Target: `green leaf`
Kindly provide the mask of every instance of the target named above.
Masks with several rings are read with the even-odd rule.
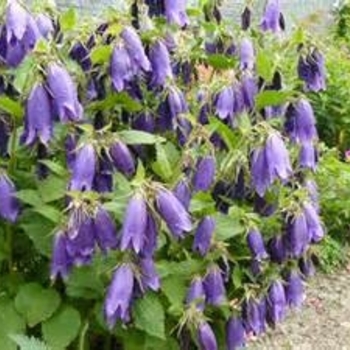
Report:
[[[135,326],[139,329],[144,331],[148,334],[157,338],[164,339],[165,341],[165,316],[163,307],[157,295],[153,293],[147,293],[144,297],[136,301],[133,312],[134,314]]]
[[[239,137],[235,131],[234,131],[220,120],[217,118],[210,118],[210,124],[209,126],[211,133],[217,132],[223,139],[225,143],[231,151],[231,149],[237,149],[237,145],[240,141],[241,142]]]
[[[93,64],[102,64],[108,62],[109,62],[112,52],[112,47],[110,46],[105,46],[99,46],[92,50],[90,57]]]
[[[10,98],[6,96],[1,96],[0,99],[0,110],[1,110],[17,118],[17,119],[21,119],[24,113],[21,105],[19,102],[15,101]]]
[[[131,145],[144,144],[144,145],[148,144],[149,145],[166,141],[163,137],[145,132],[141,131],[133,130],[125,130],[118,133],[119,136],[126,144]]]
[[[167,260],[162,260],[156,263],[156,267],[159,274],[162,279],[169,276],[176,276],[180,278],[187,278],[201,271],[203,265],[201,260],[190,259],[180,262],[171,262]]]
[[[33,207],[33,211],[40,214],[47,219],[56,224],[59,223],[62,216],[62,215],[61,211],[52,206],[46,205],[42,205],[42,206],[34,208]]]
[[[59,21],[61,30],[64,32],[66,32],[73,29],[76,25],[77,21],[77,17],[76,10],[73,8],[71,8],[64,12],[63,12],[61,16]]]
[[[190,205],[190,212],[194,214],[209,214],[215,212],[215,203],[212,198],[212,197],[209,193],[203,192],[198,192],[192,197]]]
[[[13,301],[8,298],[3,296],[4,297],[0,297],[0,350],[17,350],[16,344],[10,339],[10,335],[14,334],[23,333],[25,330],[25,322],[23,318],[18,314],[14,307]]]
[[[271,82],[273,77],[274,71],[274,67],[273,63],[271,59],[271,54],[263,51],[259,51],[256,62],[257,70],[258,75],[263,78],[266,82]]]
[[[40,160],[40,162],[46,166],[51,172],[59,176],[60,177],[67,177],[68,173],[66,169],[60,164],[50,160]]]
[[[217,54],[212,54],[214,55],[209,55],[207,59],[207,63],[211,66],[216,69],[228,69],[235,68],[236,62],[232,57],[229,57],[225,55]]]
[[[268,106],[278,106],[282,104],[287,102],[290,97],[292,97],[293,93],[292,91],[271,91],[267,90],[269,91],[264,91],[259,93],[256,97],[256,108],[259,110]]]
[[[166,341],[160,339],[148,336],[147,336],[144,345],[145,343],[143,350],[180,350],[180,349],[179,345],[175,339],[167,337]]]
[[[137,112],[142,109],[142,105],[133,99],[126,93],[122,92],[123,93],[112,93],[107,96],[106,99],[100,101],[94,102],[89,105],[89,109],[93,111],[100,110],[106,111],[107,110],[113,110],[117,107],[122,108],[130,112]]]
[[[38,185],[38,190],[42,199],[44,203],[48,203],[56,201],[61,199],[65,197],[66,191],[66,180],[56,176],[52,175],[47,178],[46,179],[41,181]]]
[[[18,334],[16,335],[10,335],[10,337],[20,348],[20,350],[50,350],[46,345],[45,343],[38,339],[33,337],[28,337],[24,335]]]
[[[213,216],[216,222],[216,228],[215,235],[216,239],[220,241],[224,241],[236,236],[244,233],[244,227],[240,222],[238,218],[235,218],[231,216],[222,214],[223,213],[217,213]]]
[[[81,324],[81,319],[80,315],[78,311],[72,307],[68,306],[64,306],[50,319],[46,321],[42,324],[42,334],[44,339],[48,345],[56,349],[64,349],[68,347],[75,339],[78,335]]]
[[[177,312],[183,310],[183,305],[185,298],[187,289],[186,280],[185,276],[172,275],[162,280],[162,291],[165,295],[171,305],[171,309]]]
[[[22,201],[23,203],[28,204],[35,207],[40,207],[43,203],[38,191],[29,189],[27,190],[23,190],[19,191],[16,193],[16,197]]]
[[[56,311],[60,304],[60,299],[59,295],[55,290],[51,289],[46,289],[42,288],[39,284],[32,283],[21,286],[21,287],[15,299],[15,305],[16,309],[26,320],[27,324],[31,327],[33,327],[39,323],[46,320],[51,317],[54,312]]]
[[[169,160],[166,149],[165,150],[165,145],[159,144],[156,145],[157,161],[152,164],[152,168],[155,172],[158,175],[164,180],[169,180],[173,174],[173,170],[172,165]]]
[[[21,65],[14,70],[14,80],[13,84],[16,90],[21,93],[25,90],[25,86],[31,81],[33,73],[33,70],[35,62],[32,56],[27,56]]]

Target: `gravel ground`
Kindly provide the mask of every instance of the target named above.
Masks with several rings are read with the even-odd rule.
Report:
[[[248,350],[350,350],[350,269],[348,269],[329,276],[320,274],[310,280],[306,289],[306,298],[303,309],[296,311],[290,311],[287,319],[284,323],[274,330],[269,331],[264,337],[254,340],[249,343]]]

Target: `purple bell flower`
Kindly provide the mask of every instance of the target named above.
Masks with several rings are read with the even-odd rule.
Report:
[[[262,297],[258,303],[259,312],[260,322],[260,334],[262,334],[266,332],[267,325],[266,321],[267,317],[267,304],[266,297]]]
[[[71,259],[68,254],[67,249],[67,237],[65,232],[61,232],[56,233],[54,240],[52,257],[51,266],[51,281],[57,280],[58,276],[65,280],[68,276],[72,267],[72,263]]]
[[[90,58],[90,54],[89,50],[85,45],[80,42],[76,42],[70,52],[70,57],[76,61],[81,67],[85,72],[90,70],[92,66],[92,62]]]
[[[7,36],[7,43],[14,45],[16,42],[21,42],[24,36],[27,29],[29,14],[16,0],[8,1],[6,12],[6,17],[5,22],[6,20]]]
[[[317,165],[317,151],[314,146],[312,142],[304,142],[301,146],[299,156],[299,164],[302,169],[309,169],[313,171],[316,171]]]
[[[252,16],[251,10],[247,5],[241,15],[241,29],[245,31],[249,29],[251,24],[251,14]]]
[[[222,89],[217,95],[215,104],[216,112],[217,116],[221,119],[224,120],[228,118],[232,118],[233,116],[234,104],[234,91],[232,86],[230,86]]]
[[[225,302],[226,298],[226,292],[225,288],[222,274],[220,268],[216,266],[212,266],[208,271],[203,283],[205,292],[206,298],[207,303],[216,306],[218,306]]]
[[[34,49],[36,43],[40,37],[41,35],[34,19],[32,16],[28,15],[27,25],[25,33],[22,40],[21,44],[27,52],[33,49]]]
[[[142,289],[145,291],[149,289],[154,291],[158,291],[160,288],[160,280],[155,267],[154,262],[151,258],[145,258],[140,260],[141,271],[142,273],[141,279],[142,285]]]
[[[158,212],[166,223],[169,229],[175,238],[182,238],[185,232],[188,232],[192,230],[192,226],[191,219],[188,213],[179,200],[175,196],[172,192],[162,189],[158,191],[156,199]]]
[[[205,305],[205,292],[202,279],[199,277],[195,277],[192,281],[187,293],[186,300],[187,307],[188,306],[195,301],[196,304],[196,308],[200,311],[204,311]]]
[[[243,70],[253,70],[255,65],[255,53],[253,44],[250,39],[246,38],[245,38],[241,41],[240,48],[240,69]]]
[[[272,261],[276,263],[281,264],[285,261],[287,257],[287,253],[283,236],[278,236],[271,238],[271,239],[268,244],[268,250]]]
[[[145,240],[143,248],[141,253],[142,257],[149,258],[151,258],[154,254],[157,248],[157,225],[153,216],[149,213],[148,213],[146,229],[145,234]]]
[[[10,222],[15,223],[18,217],[19,213],[19,202],[16,196],[16,190],[15,186],[8,176],[4,173],[0,173],[0,217]]]
[[[83,109],[78,99],[77,89],[72,79],[64,67],[56,63],[52,63],[48,65],[47,76],[47,80],[49,91],[52,96],[55,109],[59,117],[62,122],[77,121],[81,120],[83,115]]]
[[[140,253],[144,246],[145,242],[145,236],[147,224],[147,220],[148,216],[146,203],[143,197],[139,194],[135,194],[129,202],[124,216],[122,232],[121,241],[121,250],[131,249],[135,251],[136,253]]]
[[[87,144],[77,150],[75,157],[74,162],[72,169],[72,173],[70,185],[70,190],[75,191],[88,191],[92,190],[94,178],[96,170],[96,163],[97,161],[95,151],[93,145]]]
[[[255,105],[255,99],[258,93],[258,87],[254,78],[247,75],[246,75],[242,78],[242,82],[241,86],[244,105],[245,109],[249,111],[253,110]]]
[[[123,264],[117,268],[113,276],[112,281],[108,289],[108,290],[104,305],[104,311],[106,320],[109,327],[111,330],[113,328],[117,320],[120,320],[125,323],[130,320],[130,315],[129,311],[132,299],[134,283],[134,277],[132,267],[130,264]]]
[[[286,316],[287,308],[286,309],[287,304],[285,292],[282,282],[277,280],[277,281],[273,282],[269,289],[268,293],[267,302],[267,311],[268,319],[273,326],[280,322],[283,321]]]
[[[167,100],[171,114],[171,117],[174,118],[178,117],[179,115],[184,114],[188,112],[188,106],[184,95],[181,90],[175,87],[171,87],[168,95]]]
[[[310,203],[304,203],[304,211],[307,223],[308,229],[308,236],[311,242],[316,242],[316,243],[321,241],[325,235],[325,233],[319,216],[316,210],[312,204]]]
[[[261,260],[253,259],[252,258],[250,265],[250,270],[253,276],[257,276],[261,274],[263,270],[262,269],[262,265]]]
[[[310,240],[307,222],[304,212],[301,212],[288,219],[287,226],[285,241],[286,243],[286,247],[289,253],[293,258],[297,258],[301,257],[306,250],[308,246]]]
[[[32,146],[38,139],[42,144],[47,145],[51,138],[53,129],[52,124],[52,119],[50,102],[48,94],[45,88],[42,84],[38,83],[33,88],[31,92],[27,101],[26,109],[24,126],[25,126],[24,132],[21,137],[21,141],[28,146]]]
[[[189,208],[190,203],[192,195],[190,190],[188,182],[184,179],[181,179],[176,186],[173,191],[173,192],[176,197],[180,202],[187,211]]]
[[[255,259],[260,260],[268,258],[268,256],[263,239],[261,232],[255,229],[250,231],[247,237],[247,240],[249,248],[254,258]]]
[[[315,181],[311,179],[307,179],[304,184],[304,185],[307,190],[311,201],[316,211],[319,212],[320,208],[319,207],[319,196],[318,189],[317,185]]]
[[[300,270],[304,277],[309,278],[307,277],[311,277],[315,275],[316,271],[315,267],[311,258],[303,257],[299,260],[299,266]]]
[[[123,142],[119,141],[118,141],[112,145],[109,150],[109,153],[116,169],[126,176],[130,177],[134,174],[136,170],[135,166],[135,162],[134,158],[129,149]]]
[[[168,24],[176,24],[180,26],[180,27],[184,27],[189,24],[189,19],[186,12],[186,4],[187,0],[164,0],[165,12]]]
[[[207,216],[202,219],[197,228],[192,248],[193,251],[197,251],[203,256],[205,256],[209,251],[211,243],[212,238],[215,230],[216,224],[215,220],[210,216]]]
[[[264,31],[270,31],[276,33],[284,30],[284,18],[280,8],[279,0],[268,0],[266,4],[264,13],[263,18],[261,24],[261,29]]]
[[[24,47],[19,43],[13,46],[9,45],[8,46],[6,50],[6,60],[5,60],[7,65],[12,68],[16,68],[23,60],[26,54],[26,51]]]
[[[103,193],[112,192],[113,190],[113,167],[110,160],[106,156],[105,152],[102,152],[98,164],[98,168],[95,173],[93,185],[93,190],[99,193]]]
[[[257,301],[253,299],[248,299],[250,300],[246,300],[243,304],[242,313],[244,325],[247,334],[252,333],[255,335],[257,335],[261,334],[261,318],[259,305],[258,301]]]
[[[101,207],[99,207],[96,215],[94,219],[94,225],[95,239],[102,252],[106,253],[110,249],[116,249],[118,244],[116,227],[114,222],[106,210]]]
[[[218,350],[218,347],[215,335],[212,329],[208,323],[206,322],[202,322],[199,327],[198,332],[198,340],[200,345],[200,349],[203,350]]]
[[[286,286],[285,291],[287,303],[292,307],[298,308],[301,307],[304,300],[304,288],[302,279],[299,273],[295,270],[290,272],[289,273],[286,280]]]
[[[51,36],[52,36],[55,30],[53,24],[52,19],[46,15],[44,14],[37,14],[39,15],[35,18],[38,29],[42,36],[47,39]]]
[[[196,168],[197,168],[193,178],[193,186],[195,191],[197,192],[202,191],[204,192],[209,190],[213,183],[215,178],[216,168],[216,163],[214,157],[210,156],[208,156],[201,158],[198,162]]]
[[[245,330],[244,328],[242,319],[239,317],[231,317],[227,323],[226,328],[226,340],[227,350],[235,350],[244,347],[245,343]]]
[[[168,79],[172,79],[173,76],[170,57],[168,49],[162,41],[158,41],[154,43],[150,50],[150,59],[152,67],[152,81],[151,79],[152,85],[157,87],[159,86],[163,87]]]

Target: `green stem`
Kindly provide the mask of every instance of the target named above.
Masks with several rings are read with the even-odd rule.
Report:
[[[109,333],[107,336],[106,334],[106,341],[105,339],[104,349],[107,350],[111,350],[112,348],[112,337]]]
[[[79,339],[79,343],[78,350],[85,350],[85,338],[89,327],[89,323],[90,322],[86,321],[80,333]]]
[[[12,229],[9,223],[6,223],[5,227],[6,243],[6,249],[8,257],[7,260],[8,270],[10,274],[12,271],[13,264],[12,247]]]

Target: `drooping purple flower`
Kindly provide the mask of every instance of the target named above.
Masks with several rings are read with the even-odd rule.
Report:
[[[180,26],[181,27],[183,27],[189,24],[189,19],[186,12],[186,4],[187,0],[164,0],[165,12],[168,24],[176,24]]]
[[[255,104],[255,99],[258,92],[258,87],[256,82],[254,78],[250,76],[246,75],[242,78],[242,82],[241,86],[244,105],[245,108],[249,111],[250,111],[254,108]]]
[[[206,156],[197,161],[196,171],[193,178],[193,187],[196,192],[202,191],[204,192],[209,190],[213,183],[215,178],[216,168],[216,162],[213,156]]]
[[[4,173],[0,173],[0,217],[8,221],[13,223],[17,220],[19,213],[19,202],[16,196],[16,190],[15,186],[9,177]]]
[[[160,86],[164,86],[166,81],[173,78],[173,76],[169,52],[164,43],[159,40],[153,44],[150,50],[150,59],[152,67],[152,85],[156,86],[156,87]]]
[[[28,15],[27,22],[26,30],[24,34],[23,38],[20,44],[24,47],[25,51],[27,52],[31,50],[35,47],[36,42],[37,42],[41,35],[34,19],[31,15]]]
[[[176,197],[180,202],[187,211],[189,208],[190,203],[192,195],[189,186],[188,181],[184,180],[186,179],[181,179],[176,186],[173,191],[173,192]]]
[[[267,303],[266,298],[264,295],[258,302],[259,313],[260,321],[260,334],[262,334],[266,332],[267,324]]]
[[[123,142],[119,141],[117,141],[110,147],[109,152],[111,158],[116,169],[126,176],[130,177],[134,174],[136,169],[135,166],[135,162],[134,158],[129,149]]]
[[[311,258],[306,257],[302,257],[299,261],[299,267],[301,272],[306,278],[314,276],[316,272],[314,264]]]
[[[157,225],[154,218],[152,214],[148,213],[146,229],[145,234],[145,239],[143,248],[141,254],[143,257],[150,258],[153,256],[157,248]]]
[[[311,201],[314,206],[316,211],[319,212],[319,196],[318,189],[317,185],[315,181],[311,179],[306,179],[304,185],[307,190]]]
[[[155,120],[154,116],[150,113],[144,112],[146,113],[142,113],[133,120],[132,126],[134,129],[144,131],[150,133],[154,133],[155,129]]]
[[[244,347],[245,343],[245,330],[244,328],[242,319],[239,317],[231,317],[227,323],[226,328],[226,340],[227,350],[235,350]]]
[[[223,88],[217,95],[215,104],[216,112],[217,116],[221,119],[224,120],[228,118],[232,118],[233,117],[234,105],[234,93],[232,85],[227,87]]]
[[[255,53],[253,44],[251,40],[247,38],[245,38],[241,41],[240,48],[240,66],[241,70],[253,70],[255,65]]]
[[[117,236],[117,232],[115,224],[113,220],[106,210],[101,207],[99,207],[96,215],[94,219],[94,225],[95,239],[102,252],[106,253],[110,249],[115,249],[118,244]]]
[[[14,45],[18,42],[21,42],[24,36],[27,29],[28,20],[29,14],[16,0],[8,1],[6,12],[6,17],[7,39],[7,43]]]
[[[70,190],[75,191],[88,191],[92,190],[93,186],[93,182],[96,170],[96,161],[97,163],[96,154],[93,145],[87,144],[77,150],[72,168],[72,173],[70,185]]]
[[[282,264],[286,259],[287,258],[287,254],[285,244],[283,237],[284,236],[277,236],[272,238],[271,238],[268,244],[268,250],[272,261],[276,263]]]
[[[301,257],[307,248],[310,240],[307,222],[304,212],[300,212],[289,218],[287,222],[286,235],[285,239],[286,245],[288,252],[293,258],[297,258]]]
[[[38,29],[43,37],[47,39],[52,35],[53,35],[55,29],[54,28],[53,23],[51,18],[45,14],[37,14],[39,15],[35,18]]]
[[[261,29],[264,31],[270,31],[276,33],[284,30],[284,18],[280,8],[279,0],[268,0],[266,4],[265,9],[261,23]]]
[[[145,242],[145,236],[148,216],[146,203],[142,195],[136,193],[130,200],[127,207],[124,217],[123,224],[121,240],[121,250],[131,249],[138,253],[143,249]]]
[[[257,276],[261,274],[263,270],[262,269],[262,265],[261,260],[253,259],[252,258],[250,265],[250,270],[253,276]]]
[[[167,98],[167,102],[171,113],[171,117],[174,118],[178,117],[180,115],[188,112],[188,106],[184,95],[181,90],[175,87],[171,87],[168,94]]]
[[[113,276],[112,281],[108,289],[108,290],[104,305],[104,311],[106,320],[109,327],[111,330],[113,328],[117,320],[120,320],[125,323],[130,320],[130,315],[129,311],[131,303],[134,284],[134,277],[131,264],[123,264],[117,268]]]
[[[198,339],[201,349],[202,350],[218,350],[218,348],[216,338],[214,333],[212,329],[208,323],[204,321],[200,324],[198,331]]]
[[[68,254],[67,249],[67,237],[65,232],[59,231],[61,232],[56,233],[54,240],[51,264],[51,280],[56,280],[60,275],[62,279],[66,279],[68,276],[72,266],[72,261]]]
[[[195,277],[192,281],[187,293],[186,299],[186,303],[188,306],[192,303],[195,303],[196,307],[199,311],[204,311],[205,305],[205,293],[202,279],[199,277]]]
[[[25,125],[24,132],[21,137],[21,141],[27,146],[31,146],[38,140],[46,146],[52,136],[52,121],[51,108],[48,94],[45,88],[42,84],[38,83],[32,89],[26,104],[26,109],[24,127]]]
[[[142,276],[141,277],[142,289],[145,291],[149,289],[153,290],[154,291],[158,291],[160,288],[160,280],[155,267],[154,262],[152,258],[144,258],[140,260],[140,264]]]
[[[23,46],[19,43],[15,45],[14,46],[10,45],[7,46],[6,53],[6,58],[5,60],[7,65],[12,68],[16,68],[23,60],[26,54],[26,51]]]
[[[243,303],[242,314],[245,329],[247,333],[247,334],[252,333],[255,335],[257,335],[261,334],[261,319],[259,305],[258,301],[253,299],[248,299],[250,300],[247,300]]]
[[[76,42],[73,46],[70,52],[70,57],[78,63],[84,71],[86,71],[90,70],[92,66],[92,62],[90,58],[90,54],[89,50],[86,45],[80,42]]]
[[[52,96],[55,109],[59,117],[62,122],[77,121],[81,120],[83,116],[83,109],[78,99],[77,89],[72,79],[66,69],[59,64],[55,63],[50,63],[48,67],[47,74],[47,80],[49,91]]]
[[[93,190],[97,192],[102,193],[112,192],[113,190],[113,167],[110,160],[107,156],[105,152],[103,151],[99,159],[97,169],[95,173],[93,185]]]
[[[251,252],[254,258],[255,259],[259,260],[268,258],[268,256],[263,239],[262,235],[261,234],[257,229],[253,229],[248,233],[247,240],[248,245]]]
[[[285,292],[282,282],[277,280],[272,283],[269,289],[268,293],[267,302],[267,314],[268,320],[273,326],[282,321],[283,321],[286,315],[287,307],[286,309],[287,304]]]
[[[304,203],[303,207],[306,219],[308,230],[308,236],[311,242],[320,242],[323,238],[325,234],[320,218],[316,210],[312,204],[310,203]]]
[[[208,271],[203,283],[205,292],[206,298],[207,303],[212,305],[217,306],[221,305],[226,299],[226,292],[223,279],[222,272],[218,266],[212,266]]]
[[[193,251],[197,251],[203,256],[205,256],[208,252],[210,248],[212,238],[215,230],[216,224],[215,220],[210,216],[207,216],[202,219],[198,225],[195,235],[195,236],[192,248]]]
[[[158,191],[156,198],[158,212],[166,223],[169,229],[175,238],[182,238],[185,232],[188,232],[192,230],[192,226],[191,219],[188,213],[181,203],[172,192],[162,189]]]
[[[249,29],[251,24],[251,14],[252,16],[251,10],[247,5],[241,15],[241,27],[244,31]]]
[[[273,215],[276,211],[277,209],[277,203],[274,201],[271,202],[269,201],[265,198],[261,197],[258,195],[255,196],[254,206],[254,210],[260,215],[264,217],[269,217]]]
[[[304,300],[304,288],[302,279],[299,273],[295,270],[288,272],[288,274],[286,280],[285,295],[286,293],[286,300],[290,307],[300,308]]]
[[[303,142],[301,146],[299,156],[299,164],[302,169],[309,169],[313,171],[316,171],[317,165],[317,151],[314,146],[312,142]]]

